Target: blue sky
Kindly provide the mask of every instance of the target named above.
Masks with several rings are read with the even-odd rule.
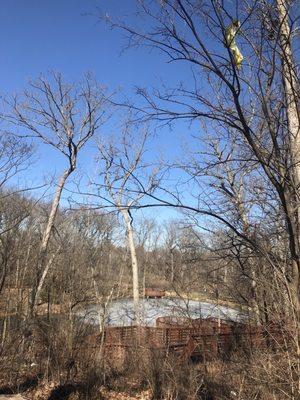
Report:
[[[2,0],[1,4],[0,25],[0,43],[1,61],[0,90],[5,96],[22,91],[26,86],[29,79],[33,79],[52,70],[61,72],[67,80],[79,80],[86,71],[94,73],[99,82],[107,86],[110,91],[120,87],[124,94],[133,95],[134,86],[148,87],[157,85],[161,77],[169,82],[176,82],[178,69],[166,64],[159,54],[141,49],[121,52],[122,47],[125,43],[124,38],[120,32],[111,30],[107,25],[99,20],[96,15],[102,12],[117,17],[127,15],[127,21],[133,21],[131,15],[135,10],[135,0],[105,0]],[[27,176],[28,184],[36,184],[45,178],[59,173],[63,167],[64,160],[58,155],[47,147],[39,146],[35,158],[36,162]],[[168,150],[171,139],[173,144],[170,153],[175,152],[174,137],[178,134],[165,129],[160,134],[158,141],[161,151]],[[92,170],[93,151],[90,147],[81,157],[81,168]],[[113,127],[107,126],[107,133]]]
[[[129,24],[135,23],[136,0],[2,0],[0,16],[0,51],[1,57],[0,94],[5,95],[19,92],[26,88],[27,81],[53,70],[62,73],[67,81],[80,80],[83,74],[88,71],[94,73],[98,81],[112,91],[120,88],[124,94],[134,97],[134,87],[160,87],[162,78],[168,86],[174,86],[182,79],[186,85],[194,85],[190,74],[186,74],[188,66],[180,63],[167,63],[166,57],[155,51],[149,52],[142,48],[120,52],[126,43],[120,31],[111,29],[97,18],[97,14],[103,13],[118,18],[124,17]],[[149,153],[154,157],[158,150],[168,158],[178,155],[180,151],[180,141],[187,141],[191,147],[195,146],[191,133],[200,133],[200,122],[196,121],[191,130],[185,125],[177,123],[175,129],[171,132],[166,128],[161,130],[156,139],[150,146]],[[38,183],[60,173],[64,167],[63,159],[47,147],[40,146],[35,157],[36,161],[26,178],[29,185]],[[91,145],[79,159],[79,169],[95,176],[93,162],[94,152]],[[207,81],[200,78],[198,82],[204,96],[208,86]],[[114,129],[110,123],[104,130],[108,136]],[[219,50],[226,56],[225,46],[219,44]],[[212,49],[218,45],[215,40],[209,43]],[[168,216],[172,214],[164,210],[159,215]],[[210,40],[204,29],[205,40]],[[229,6],[235,2],[225,2]],[[248,57],[245,53],[245,65]],[[186,188],[188,197],[190,188]],[[152,208],[149,215],[153,215]],[[20,178],[24,180],[24,175]]]
[[[147,65],[141,63],[132,69],[130,56],[119,57],[120,45],[120,35],[116,32],[112,32],[94,16],[89,14],[96,13],[99,6],[111,14],[121,14],[129,12],[134,2],[130,1],[68,0],[3,0],[1,4],[1,37],[0,42],[2,58],[2,64],[1,85],[4,90],[18,90],[27,83],[25,82],[30,78],[48,70],[59,70],[69,79],[76,79],[87,70],[93,71],[100,80],[112,86],[135,83],[146,73]],[[122,70],[122,78],[119,76]],[[152,69],[148,68],[149,74]]]
[[[0,39],[1,63],[0,86],[2,92],[17,92],[26,86],[26,82],[42,73],[53,70],[61,72],[69,80],[79,79],[87,71],[93,72],[99,81],[111,88],[121,87],[125,90],[130,90],[134,86],[150,86],[155,84],[160,77],[175,81],[178,68],[162,62],[161,56],[156,52],[149,53],[142,49],[126,51],[121,54],[122,47],[126,42],[119,31],[113,31],[104,23],[99,20],[96,15],[102,12],[117,17],[127,16],[127,21],[131,22],[134,17],[130,16],[134,13],[136,0],[5,0],[1,0],[0,27],[1,32]]]

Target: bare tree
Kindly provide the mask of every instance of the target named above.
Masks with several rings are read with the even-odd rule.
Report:
[[[6,188],[5,193],[1,192],[0,205],[0,228],[1,226],[0,238],[0,295],[8,278],[10,281],[10,285],[14,287],[14,283],[12,277],[15,272],[15,267],[18,266],[19,255],[18,246],[18,240],[22,233],[22,225],[26,225],[26,220],[31,212],[31,204],[18,193],[14,193]]]
[[[132,211],[140,207],[140,203],[146,192],[152,193],[156,185],[157,172],[153,171],[149,176],[145,175],[148,166],[143,159],[146,141],[149,135],[148,131],[139,132],[140,137],[138,140],[126,127],[117,143],[99,144],[98,148],[101,160],[105,163],[104,186],[111,199],[110,205],[117,208],[123,218],[126,229],[127,237],[131,258],[132,273],[133,295],[135,315],[135,320],[138,324],[140,317],[139,308],[139,271],[134,234]]]
[[[293,32],[291,28],[291,5],[289,1],[285,0],[277,0],[278,32],[280,48],[279,54],[281,63],[281,72],[283,83],[283,93],[285,97],[285,112],[287,124],[286,126],[287,144],[289,152],[287,176],[288,174],[288,182],[290,187],[283,191],[286,207],[286,217],[290,238],[290,247],[292,259],[291,288],[291,292],[292,300],[296,308],[298,319],[300,319],[300,217],[300,121],[300,112],[299,105],[300,89],[299,80],[297,77],[297,65],[294,59],[292,50]]]
[[[299,320],[299,269],[300,265],[298,212],[299,206],[298,162],[299,110],[299,81],[296,74],[297,64],[293,54],[292,44],[296,34],[299,14],[299,1],[245,1],[227,5],[222,1],[207,1],[165,0],[161,2],[138,1],[143,17],[147,17],[148,23],[144,25],[144,31],[121,23],[111,23],[128,34],[131,46],[151,46],[163,52],[169,61],[190,64],[191,76],[183,78],[175,88],[164,87],[152,92],[140,88],[139,93],[144,101],[144,105],[127,104],[136,114],[136,120],[156,119],[163,124],[172,124],[177,120],[200,121],[203,127],[202,138],[207,135],[219,141],[231,146],[233,136],[238,146],[237,158],[245,161],[245,165],[255,165],[253,176],[261,175],[267,183],[266,188],[274,194],[279,205],[289,244],[289,262],[286,269],[280,265],[280,257],[276,258],[266,252],[259,240],[253,240],[253,235],[246,234],[242,225],[236,226],[222,214],[219,205],[215,208],[199,195],[196,205],[187,204],[179,198],[173,201],[173,206],[182,207],[215,218],[252,246],[258,254],[264,254],[273,269],[274,277],[279,274],[286,283],[285,290],[298,324]],[[226,43],[227,29],[235,19],[239,19],[236,41],[244,59],[238,69],[230,47]],[[228,159],[221,161],[230,164],[236,160]],[[161,205],[169,203],[162,199]]]
[[[11,179],[19,173],[25,170],[29,165],[32,154],[33,149],[31,143],[26,143],[20,142],[19,138],[8,132],[4,131],[5,132],[1,132],[0,143],[0,190],[7,185]]]
[[[8,255],[14,249],[7,243],[10,241],[6,240],[10,237],[9,231],[13,231],[19,227],[23,220],[27,217],[30,212],[28,208],[24,207],[16,207],[13,213],[12,211],[13,207],[17,202],[23,203],[16,193],[26,190],[25,188],[9,188],[9,184],[11,183],[11,179],[26,169],[29,165],[32,154],[32,146],[27,143],[20,143],[19,139],[10,133],[2,130],[0,140],[0,226],[0,245],[1,261],[0,294],[3,289],[8,270]],[[7,207],[11,201],[12,208]],[[26,204],[24,199],[23,204]]]
[[[19,134],[23,137],[34,138],[49,146],[64,156],[68,165],[58,180],[55,193],[51,205],[46,225],[42,234],[37,269],[37,279],[32,298],[32,312],[34,312],[42,287],[56,253],[47,260],[47,252],[63,189],[69,177],[76,170],[79,152],[94,135],[98,129],[103,124],[105,113],[105,98],[103,89],[88,74],[81,84],[66,84],[60,74],[54,73],[51,80],[41,77],[35,82],[30,82],[30,90],[26,90],[21,98],[15,97],[12,106],[12,114],[8,119],[19,128]]]

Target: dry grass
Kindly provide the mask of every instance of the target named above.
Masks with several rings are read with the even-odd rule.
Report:
[[[200,363],[192,362],[158,350],[147,351],[139,346],[125,353],[119,363],[114,363],[110,352],[101,353],[98,342],[87,346],[86,338],[90,333],[84,325],[78,324],[73,318],[51,318],[50,322],[42,319],[26,325],[19,324],[10,333],[1,352],[0,393],[24,392],[31,400],[54,400],[58,399],[81,400],[119,399],[174,400],[298,400],[299,388],[299,362],[292,348],[272,350],[268,349],[258,352],[234,352],[228,359]]]

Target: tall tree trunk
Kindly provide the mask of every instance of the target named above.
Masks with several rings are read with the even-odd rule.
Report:
[[[286,111],[288,127],[291,163],[291,173],[292,187],[287,197],[289,201],[290,217],[293,224],[293,231],[290,240],[290,245],[292,256],[292,276],[290,286],[291,297],[297,318],[299,322],[300,305],[299,304],[299,281],[300,259],[300,212],[299,208],[300,202],[300,119],[298,106],[299,98],[299,89],[296,76],[296,69],[293,57],[291,41],[291,32],[289,24],[288,11],[288,2],[285,0],[277,0],[277,6],[280,30],[280,42],[282,66],[282,75],[284,87],[284,92],[286,104]]]
[[[60,178],[58,182],[55,194],[51,206],[50,213],[48,218],[46,227],[43,233],[42,240],[39,252],[39,256],[37,270],[37,280],[35,288],[32,292],[31,307],[31,315],[35,314],[35,311],[44,282],[57,252],[46,263],[46,257],[52,230],[54,225],[56,215],[58,210],[61,197],[63,189],[68,178],[75,168],[69,167],[63,174]]]
[[[128,209],[122,208],[121,212],[125,222],[127,233],[127,238],[131,256],[132,272],[133,293],[134,309],[134,313],[135,323],[139,325],[140,321],[139,298],[139,281],[138,266],[134,238],[131,218]]]

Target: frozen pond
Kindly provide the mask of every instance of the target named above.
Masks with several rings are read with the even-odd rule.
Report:
[[[164,298],[158,299],[140,299],[140,317],[142,325],[155,326],[155,322],[158,317],[170,316],[178,317],[204,318],[212,317],[236,321],[241,319],[242,315],[236,310],[222,306],[217,306],[213,304],[191,300]],[[111,326],[126,326],[134,324],[133,300],[129,299],[120,299],[112,302],[107,308],[106,313],[105,324]],[[101,306],[95,305],[90,305],[84,312],[80,312],[79,315],[85,318],[88,323],[98,325],[100,319],[103,319],[104,311]]]

